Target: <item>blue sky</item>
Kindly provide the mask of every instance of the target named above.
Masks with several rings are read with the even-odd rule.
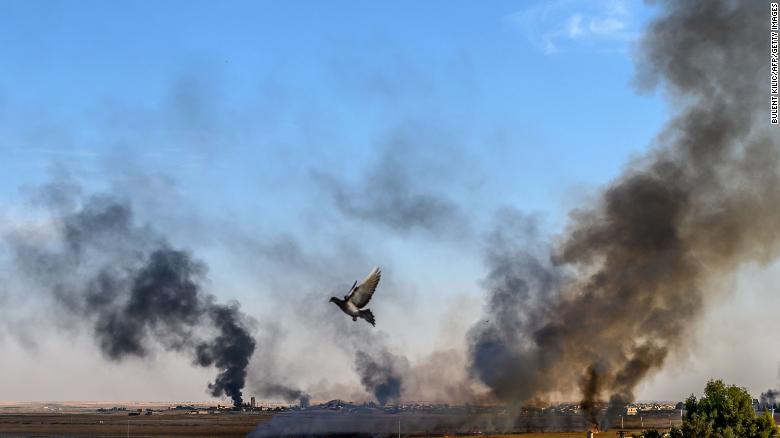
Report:
[[[24,216],[29,188],[66,174],[78,181],[87,193],[111,190],[131,199],[138,215],[208,262],[215,293],[222,299],[240,298],[244,309],[256,318],[282,310],[255,299],[318,286],[327,294],[359,277],[374,263],[386,267],[384,304],[374,310],[399,347],[413,355],[460,340],[472,317],[478,317],[484,273],[480,240],[499,211],[511,207],[541,217],[548,233],[563,232],[569,210],[586,204],[636,156],[646,150],[671,114],[662,92],[638,94],[633,79],[637,38],[655,10],[636,0],[587,2],[579,0],[527,1],[269,2],[7,1],[0,2],[0,201],[0,222]],[[11,346],[9,367],[38,380],[49,357],[57,357],[67,375],[91,374],[90,360],[99,376],[77,395],[82,398],[199,399],[211,370],[181,371],[159,362],[141,370],[125,364],[109,365],[142,378],[119,384],[87,340],[74,341],[70,352],[49,339],[36,354]],[[409,194],[431,195],[457,214],[450,231],[421,225],[406,228],[362,208],[396,182]],[[682,397],[701,388],[701,375],[722,375],[711,360],[724,352],[702,342],[709,351],[685,373],[674,367],[640,390],[642,398]],[[417,292],[453,298],[451,307],[433,310],[431,321],[405,315],[399,302]],[[9,378],[0,381],[10,398],[67,398],[75,389],[53,380],[31,395]],[[266,255],[292,241],[313,271],[295,276],[285,262]],[[316,383],[317,371],[337,372],[350,364],[337,358],[314,371],[301,364],[290,367],[290,379],[302,378],[301,385]],[[305,340],[312,335],[290,327],[289,358],[311,345]],[[438,323],[455,315],[467,321],[447,332]],[[333,199],[340,188],[355,210],[350,214]],[[772,289],[769,281],[740,278],[741,282],[762,290]],[[344,252],[363,259],[351,265],[334,260]],[[717,322],[711,322],[702,333],[717,337]],[[777,372],[769,363],[755,382]],[[188,373],[204,373],[194,387]],[[315,267],[332,262],[332,272]],[[329,345],[313,337],[323,351]],[[430,275],[441,279],[428,286]]]
[[[454,196],[480,200],[475,207],[493,208],[501,204],[559,215],[569,209],[571,190],[602,185],[617,173],[630,155],[646,147],[665,117],[659,95],[637,95],[631,84],[634,40],[651,11],[639,2],[620,1],[591,4],[574,1],[552,2],[494,2],[478,5],[473,2],[331,2],[327,7],[317,2],[231,2],[229,7],[217,7],[209,2],[163,2],[159,5],[137,2],[5,2],[0,37],[4,54],[0,63],[0,145],[7,151],[2,176],[3,197],[11,196],[20,184],[41,181],[54,163],[97,178],[106,161],[120,156],[148,172],[165,174],[192,193],[192,200],[202,211],[245,208],[261,195],[288,201],[273,215],[292,216],[311,190],[308,172],[318,169],[341,173],[365,165],[386,136],[399,130],[432,130],[445,154],[466,157],[470,171],[446,188]],[[414,149],[429,147],[421,141]]]
[[[413,191],[431,192],[458,207],[479,236],[498,209],[510,207],[541,216],[553,232],[563,229],[568,210],[584,203],[621,170],[629,157],[647,148],[666,117],[659,94],[638,95],[632,83],[636,38],[653,11],[639,1],[588,2],[564,0],[556,2],[392,2],[330,2],[232,2],[225,8],[206,2],[82,2],[7,2],[0,33],[0,144],[6,158],[2,163],[0,196],[12,204],[24,197],[24,189],[66,172],[93,191],[112,189],[133,198],[138,211],[155,210],[158,223],[184,211],[211,220],[228,220],[236,227],[305,238],[310,245],[330,246],[334,228],[357,239],[381,240],[399,260],[409,260],[405,252],[448,250],[448,243],[417,233],[402,233],[339,214],[317,175],[334,177],[353,187],[368,186],[388,169],[378,161],[395,156]],[[482,270],[478,256],[464,270],[476,282]]]

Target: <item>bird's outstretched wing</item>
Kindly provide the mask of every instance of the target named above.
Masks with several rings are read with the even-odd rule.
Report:
[[[371,299],[376,289],[381,277],[381,271],[379,267],[375,267],[368,275],[365,279],[356,286],[349,295],[347,299],[358,308],[363,308]]]

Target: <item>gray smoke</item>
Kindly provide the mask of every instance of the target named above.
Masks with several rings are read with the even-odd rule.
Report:
[[[760,405],[762,409],[776,409],[780,408],[780,389],[770,389],[760,394]]]
[[[468,222],[461,208],[445,194],[437,192],[425,180],[435,175],[440,169],[421,168],[417,163],[415,153],[421,136],[425,137],[419,130],[411,134],[403,132],[394,134],[382,147],[382,152],[369,168],[357,173],[354,185],[329,174],[314,172],[313,177],[330,195],[336,207],[344,216],[383,226],[398,232],[422,231],[436,235],[456,235],[461,236],[468,231]],[[436,149],[433,144],[428,143],[423,145],[429,149]]]
[[[279,399],[289,402],[297,401],[302,406],[307,406],[311,398],[308,393],[289,383],[286,378],[290,376],[280,371],[283,367],[279,364],[280,354],[278,350],[279,344],[285,342],[285,334],[277,323],[268,321],[260,327],[257,339],[257,347],[255,355],[263,358],[263,367],[253,367],[249,376],[249,388],[256,394],[272,399]]]
[[[214,296],[202,291],[207,267],[185,251],[173,249],[150,226],[135,226],[129,204],[109,196],[93,196],[72,210],[65,206],[79,204],[58,202],[53,210],[55,226],[59,229],[59,241],[40,243],[21,233],[8,238],[21,271],[35,283],[52,292],[55,302],[63,313],[89,320],[100,351],[110,360],[121,360],[131,356],[146,357],[154,344],[169,350],[190,354],[195,365],[216,368],[220,371],[208,390],[213,396],[229,395],[236,406],[241,406],[247,366],[255,348],[255,341],[250,332],[251,321],[240,311],[238,303],[218,304]],[[56,190],[47,199],[63,199]],[[42,191],[50,192],[55,184]]]
[[[770,389],[765,392],[761,393],[760,398],[760,406],[764,409],[778,409],[778,403],[780,400],[780,390]]]
[[[495,406],[449,406],[445,405],[429,406],[418,406],[414,409],[379,408],[363,405],[354,405],[340,401],[335,401],[326,404],[314,406],[307,410],[282,413],[261,424],[247,436],[254,437],[304,436],[364,436],[368,437],[393,436],[400,433],[405,436],[443,436],[462,435],[471,436],[484,434],[499,435],[540,432],[564,432],[583,429],[586,425],[581,417],[533,410],[518,411]]]
[[[269,397],[278,397],[286,401],[298,401],[299,405],[303,407],[309,406],[310,398],[309,394],[299,389],[281,383],[267,382],[266,383],[258,387],[258,391],[262,394]]]
[[[390,402],[398,402],[401,396],[403,368],[409,368],[406,359],[392,354],[389,351],[382,349],[374,355],[361,351],[356,351],[355,362],[355,367],[360,377],[362,385],[369,393],[373,394],[379,404],[383,406]]]
[[[406,381],[409,376],[410,368],[409,362],[405,355],[392,351],[388,344],[388,339],[384,333],[377,333],[369,327],[363,327],[357,326],[342,330],[342,338],[349,341],[344,347],[347,353],[353,356],[353,366],[359,377],[364,390],[374,397],[379,405],[385,405],[389,403],[397,403],[401,398],[406,386]],[[345,325],[353,322],[343,318],[339,321]]]
[[[313,330],[317,330],[332,338],[333,346],[341,351],[349,360],[360,381],[360,387],[380,405],[397,402],[404,396],[411,370],[409,362],[405,355],[391,348],[387,333],[372,327],[363,321],[354,322],[343,314],[331,303],[325,306],[312,306],[311,303],[325,302],[324,296],[338,295],[342,291],[347,291],[352,283],[337,288],[333,293],[327,294],[317,293],[307,294],[300,297],[300,305],[295,306],[301,314],[302,319]],[[311,391],[321,397],[330,397],[331,391],[322,386]],[[357,390],[348,390],[348,395],[360,397],[362,392],[359,388],[353,388]],[[345,273],[341,278],[348,278]]]
[[[770,134],[766,111],[765,81],[767,61],[766,3],[754,2],[686,0],[661,2],[665,10],[649,26],[639,48],[640,57],[637,78],[644,88],[663,83],[681,109],[658,137],[659,146],[630,166],[604,190],[595,206],[572,211],[568,229],[547,254],[535,242],[541,238],[527,219],[501,224],[497,233],[510,239],[489,239],[486,319],[470,331],[471,370],[499,399],[526,402],[580,389],[588,417],[596,424],[597,400],[608,399],[614,410],[634,398],[633,390],[641,380],[661,367],[669,351],[679,346],[701,312],[702,304],[718,290],[718,279],[732,274],[742,264],[750,261],[767,262],[777,257],[780,219],[779,136]]]

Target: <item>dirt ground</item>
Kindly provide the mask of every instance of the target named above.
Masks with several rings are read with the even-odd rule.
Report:
[[[129,416],[125,413],[113,413],[17,414],[0,413],[0,437],[21,436],[45,437],[49,436],[88,437],[161,437],[165,436],[192,437],[244,437],[259,424],[269,419],[273,415],[269,413],[229,413],[205,415],[192,415],[181,412],[171,412],[152,415]]]
[[[461,435],[457,438],[585,438],[585,432],[551,432],[549,433],[532,433],[522,434],[500,435]],[[618,437],[617,433],[611,431],[597,434],[597,438],[614,438]]]
[[[0,413],[0,437],[30,436],[39,437],[59,436],[65,437],[243,437],[255,429],[258,425],[269,421],[275,414],[267,412],[205,414],[195,415],[180,411],[160,411],[152,415],[129,416],[126,412],[97,413],[93,411],[60,413],[42,413],[4,412]],[[661,430],[668,428],[670,418],[675,426],[679,424],[679,418],[665,414],[640,417],[627,417],[623,423],[630,432],[640,431],[643,424],[645,428],[657,428]],[[546,438],[584,438],[585,432],[561,432],[537,433],[536,432],[512,435],[474,435],[475,438],[497,437]],[[614,438],[618,436],[615,429],[598,434],[597,438]],[[619,420],[613,422],[613,426],[620,427]],[[305,420],[305,415],[295,421]]]

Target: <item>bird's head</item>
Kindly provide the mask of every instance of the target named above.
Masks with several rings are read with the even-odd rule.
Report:
[[[331,297],[329,301],[330,302],[334,303],[338,303],[338,298],[336,297]]]

